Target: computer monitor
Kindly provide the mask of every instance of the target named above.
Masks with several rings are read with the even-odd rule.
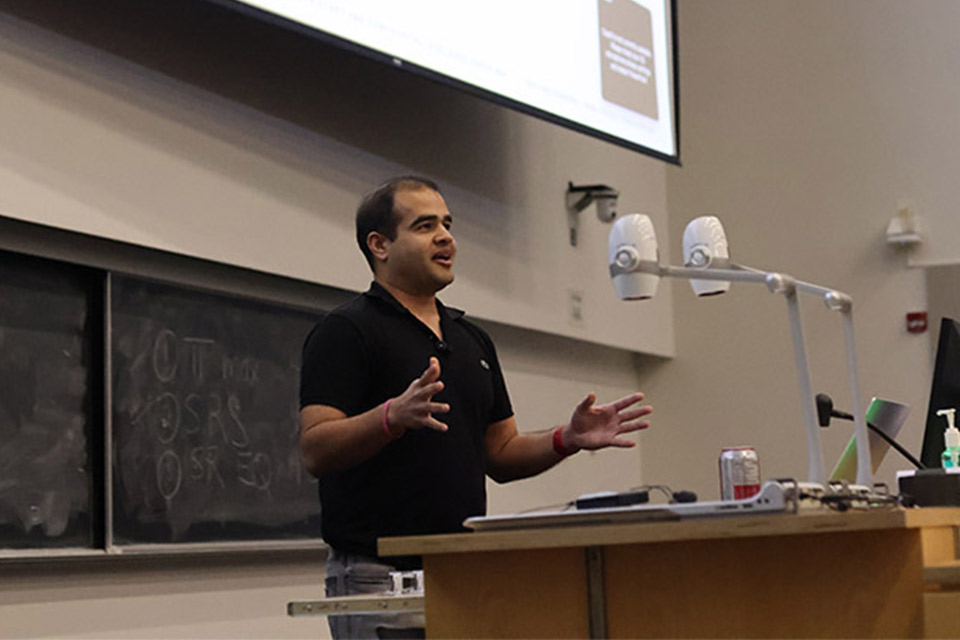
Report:
[[[929,468],[941,467],[941,457],[944,447],[944,431],[947,426],[946,418],[937,415],[937,411],[948,408],[956,408],[960,411],[960,323],[950,318],[944,317],[941,322],[937,351],[921,455],[921,462]]]

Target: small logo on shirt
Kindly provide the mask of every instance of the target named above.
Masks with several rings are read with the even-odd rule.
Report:
[[[479,361],[479,362],[482,368],[489,371],[490,370],[490,366],[488,362],[484,359],[482,357]]]

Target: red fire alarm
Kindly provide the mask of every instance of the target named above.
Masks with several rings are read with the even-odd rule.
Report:
[[[916,334],[925,333],[928,327],[928,319],[927,312],[908,312],[906,316],[907,330],[910,333]]]

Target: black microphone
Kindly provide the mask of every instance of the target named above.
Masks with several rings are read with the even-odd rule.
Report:
[[[820,393],[815,396],[819,425],[822,427],[828,427],[832,417],[853,421],[855,420],[854,415],[834,409],[832,398],[826,394]],[[875,425],[867,421],[867,427],[880,437],[899,453],[919,469],[926,469],[927,467],[914,457],[893,439]]]
[[[829,426],[832,417],[853,421],[854,417],[851,414],[835,410],[833,406],[833,402],[831,397],[824,393],[820,393],[815,396],[819,426],[824,427]]]

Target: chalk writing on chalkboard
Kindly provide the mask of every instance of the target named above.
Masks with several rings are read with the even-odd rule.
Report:
[[[114,275],[111,288],[113,483],[114,540],[117,544],[305,538],[319,538],[319,510],[316,481],[304,469],[299,451],[298,396],[300,353],[304,337],[319,318],[318,314]]]
[[[96,382],[103,362],[97,355],[97,309],[90,310],[102,300],[102,276],[88,270],[46,260],[0,252],[0,546],[9,548],[77,546],[92,546],[93,467],[89,453],[91,425],[97,416],[101,395]]]

